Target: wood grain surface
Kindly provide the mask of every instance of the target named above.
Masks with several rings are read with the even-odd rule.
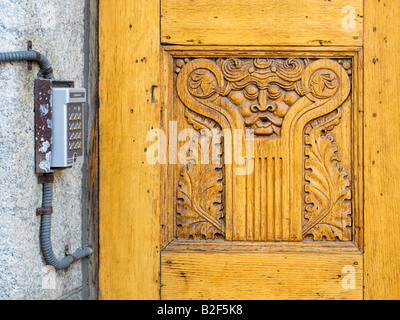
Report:
[[[214,1],[210,0],[179,1],[169,0],[164,0],[161,4],[161,42],[167,44],[196,45],[286,45],[319,46],[360,46],[362,42],[363,20],[363,0],[337,0],[333,1],[297,0],[239,0],[235,1],[227,0]]]
[[[363,272],[362,255],[330,255],[296,254],[214,254],[200,253],[196,254],[164,253],[161,258],[162,280],[161,298],[166,300],[198,299],[203,300],[260,300],[291,299],[295,300],[308,299],[362,299],[363,291],[362,284]]]
[[[399,126],[400,120],[400,110],[398,106],[400,75],[400,61],[399,57],[400,43],[399,33],[400,27],[400,2],[394,0],[390,1],[365,1],[365,85],[364,92],[365,114],[365,139],[364,143],[365,153],[365,293],[365,299],[400,299],[400,240],[399,190],[400,186],[398,178],[400,174],[400,145],[398,141],[400,134]]]
[[[100,111],[99,115],[100,135],[99,157],[100,161],[100,267],[99,273],[100,299],[157,299],[159,295],[159,239],[160,235],[159,214],[160,167],[149,164],[146,159],[146,149],[149,145],[146,139],[147,132],[153,128],[158,128],[160,124],[160,114],[159,105],[153,102],[151,88],[160,84],[160,69],[159,58],[160,54],[159,35],[159,1],[129,1],[121,0],[113,1],[101,0],[100,5],[100,89]]]

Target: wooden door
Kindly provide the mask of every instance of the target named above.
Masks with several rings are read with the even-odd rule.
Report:
[[[398,28],[397,14],[400,10],[400,4],[389,0],[385,2],[353,0],[319,1],[314,0],[256,1],[151,1],[101,0],[100,9],[100,298],[107,299],[327,299],[397,298],[399,293],[396,265],[399,255],[396,242],[388,241],[387,236],[398,237],[395,197],[395,167],[392,176],[383,173],[399,151],[392,143],[399,133],[394,124],[399,112],[394,102],[396,70],[395,49],[399,41],[390,28]]]

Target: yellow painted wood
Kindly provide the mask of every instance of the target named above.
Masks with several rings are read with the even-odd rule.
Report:
[[[187,1],[165,0],[161,2],[161,42],[170,44],[193,45],[281,45],[326,46],[362,46],[363,14],[363,0],[337,0],[333,1],[297,0],[240,0],[236,1],[228,0],[199,0]]]
[[[100,0],[100,82],[99,86],[100,102],[100,145],[99,149],[100,165],[100,258],[99,275],[100,299],[157,299],[159,295],[159,205],[160,179],[159,167],[151,165],[146,161],[147,133],[152,127],[158,128],[160,124],[160,111],[158,103],[152,103],[151,89],[154,85],[159,86],[160,77],[159,12],[159,1]]]
[[[365,299],[400,299],[400,212],[399,205],[400,201],[399,190],[400,162],[399,125],[400,121],[399,94],[400,72],[400,61],[399,57],[400,45],[399,31],[400,27],[400,2],[395,0],[365,1],[365,86],[364,90],[365,116],[365,208]]]
[[[321,254],[362,254],[362,251],[351,242],[317,242],[315,243],[310,241],[304,242],[258,242],[230,241],[212,241],[180,240],[173,240],[163,251],[163,253],[218,253],[238,253],[242,254],[257,253],[286,253],[290,254],[294,253]]]
[[[200,253],[196,254],[164,253],[161,258],[162,282],[161,297],[165,300],[200,299],[223,300],[263,300],[286,299],[298,300],[305,299],[362,299],[362,286],[363,270],[362,255],[274,254],[212,254]]]
[[[227,299],[283,298],[298,299],[314,298],[337,299],[362,299],[362,284],[364,280],[366,299],[400,299],[400,237],[398,178],[400,166],[396,160],[400,155],[399,134],[400,113],[397,103],[400,63],[397,56],[400,48],[399,29],[400,4],[397,0],[365,1],[365,13],[361,1],[311,1],[280,1],[246,1],[217,1],[162,1],[161,36],[159,21],[159,1],[100,0],[100,142],[99,151],[100,173],[100,242],[99,273],[100,299],[160,299],[160,271],[163,285],[162,299],[222,298]],[[215,56],[243,56],[247,49],[231,45],[299,45],[285,48],[279,56],[301,56],[305,46],[342,46],[329,53],[325,47],[315,47],[316,52],[325,52],[327,58],[333,58],[353,51],[362,44],[363,18],[365,22],[364,50],[365,54],[364,95],[362,95],[361,76],[353,69],[354,87],[353,96],[355,108],[353,118],[362,119],[363,111],[361,101],[364,97],[365,124],[364,128],[365,176],[359,170],[363,165],[360,155],[362,142],[358,137],[362,130],[359,125],[353,127],[359,146],[353,153],[358,162],[352,164],[357,201],[356,207],[361,209],[364,198],[365,229],[355,230],[356,245],[361,247],[365,240],[365,269],[363,273],[363,257],[350,247],[341,252],[334,248],[330,254],[307,243],[307,250],[297,249],[301,254],[288,253],[287,247],[273,247],[273,254],[252,254],[231,250],[228,243],[221,252],[205,245],[202,253],[194,252],[193,243],[185,243],[185,249],[162,253],[160,270],[160,216],[170,224],[174,211],[161,212],[160,206],[170,207],[172,200],[160,197],[160,188],[171,190],[174,185],[170,168],[165,168],[161,179],[159,167],[147,164],[145,150],[149,145],[145,138],[149,129],[161,127],[160,116],[165,120],[172,100],[168,95],[172,83],[160,71],[160,41],[172,44],[192,45],[207,44],[197,56],[212,57],[215,50],[211,45],[225,45]],[[343,15],[339,7],[352,4],[357,11],[356,30],[342,30],[341,23]],[[344,290],[342,286],[343,266],[353,266],[356,271],[356,289]],[[170,47],[169,52],[175,56],[191,56],[183,46]],[[164,92],[165,97],[152,104],[151,88],[155,85],[160,87],[154,92]],[[253,55],[264,56],[268,54],[268,47],[255,47]],[[172,232],[166,230],[161,241],[165,245],[172,239]],[[254,221],[263,220],[257,215],[262,204],[253,207]],[[264,191],[268,181],[261,180],[254,185]],[[262,6],[268,2],[270,9],[259,15]],[[362,226],[362,215],[357,215],[356,225]],[[257,168],[258,172],[266,169],[263,161]],[[266,230],[260,230],[260,234],[250,236],[257,240]],[[358,186],[365,182],[365,194]],[[165,54],[164,60],[171,64],[169,55]],[[208,10],[196,10],[200,4]],[[362,61],[362,53],[356,58]]]

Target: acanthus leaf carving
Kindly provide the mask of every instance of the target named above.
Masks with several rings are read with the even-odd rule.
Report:
[[[212,160],[212,164],[205,164],[199,163],[198,159],[188,159],[189,163],[182,168],[177,191],[177,239],[183,239],[206,240],[215,239],[223,239],[225,235],[225,229],[222,192],[223,186],[223,181],[222,148],[221,143],[217,143],[212,147],[216,154]],[[202,150],[201,139],[201,134],[202,130],[213,130],[217,134],[221,133],[220,127],[212,120],[186,109],[185,113],[188,123],[192,125],[195,130],[199,132],[198,146],[201,152],[210,152],[207,150]]]
[[[341,163],[341,155],[333,134],[331,132],[333,128],[339,124],[342,114],[342,109],[341,108],[328,115],[313,121],[305,128],[305,146],[305,167],[306,171],[305,176],[305,222],[303,226],[303,238],[318,241],[326,240],[333,241],[338,239],[341,241],[352,241],[352,233],[350,228],[352,223],[351,214],[351,196],[350,183],[346,169]]]
[[[223,219],[224,217],[222,199],[222,181],[223,177],[222,168],[215,165],[210,165],[192,164],[190,163],[182,168],[181,175],[177,192],[177,238],[182,239],[193,239],[197,240],[210,239],[223,239],[225,234],[225,227]]]

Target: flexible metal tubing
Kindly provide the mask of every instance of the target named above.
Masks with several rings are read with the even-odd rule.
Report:
[[[59,260],[55,257],[52,246],[51,237],[51,215],[42,215],[41,219],[40,234],[40,241],[42,253],[45,260],[48,264],[53,266],[58,270],[63,270],[69,267],[73,263],[78,260],[82,259],[92,254],[93,250],[89,247],[85,247],[77,250],[74,254],[67,255],[63,259]],[[53,187],[53,183],[46,183],[48,184],[43,184],[42,207],[52,207]]]
[[[54,79],[53,70],[49,61],[46,56],[36,51],[32,50],[27,51],[7,52],[0,52],[0,62],[4,62],[27,61],[33,61],[38,63],[40,68],[38,75],[39,78]]]

